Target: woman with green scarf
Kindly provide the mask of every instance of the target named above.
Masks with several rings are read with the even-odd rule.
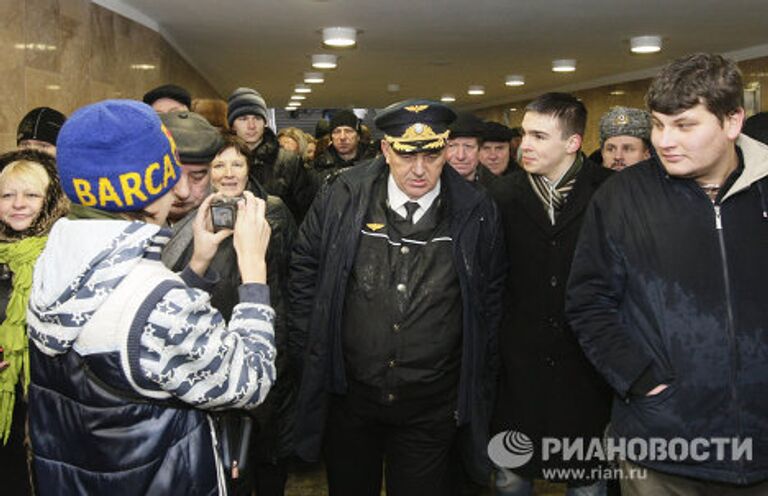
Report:
[[[30,376],[26,315],[34,265],[46,242],[48,233],[54,222],[67,213],[69,204],[61,189],[54,158],[42,152],[26,150],[3,154],[0,158],[0,343],[4,355],[0,363],[0,464],[3,474],[3,495],[31,494],[25,442],[26,394]]]

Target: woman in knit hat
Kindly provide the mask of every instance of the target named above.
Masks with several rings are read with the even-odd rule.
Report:
[[[29,424],[36,488],[39,494],[106,494],[118,490],[121,494],[208,495],[223,491],[223,471],[207,409],[251,408],[264,400],[275,378],[273,319],[266,282],[265,253],[271,232],[264,218],[264,203],[246,192],[239,206],[235,229],[212,232],[207,197],[194,224],[195,251],[187,268],[178,275],[164,267],[159,254],[171,231],[162,227],[178,189],[186,188],[172,137],[149,106],[130,100],[111,100],[84,107],[73,114],[62,129],[58,142],[58,166],[63,189],[73,202],[118,214],[126,220],[59,220],[50,232],[48,243],[35,268],[27,317],[30,340],[31,380],[29,391]],[[207,269],[221,241],[232,234],[243,284],[229,324],[209,304],[207,289],[214,281]]]
[[[31,494],[25,444],[26,398],[30,370],[26,326],[26,310],[34,265],[46,242],[48,232],[55,221],[67,213],[68,202],[61,189],[54,159],[48,154],[31,150],[9,152],[0,157],[0,323],[0,347],[3,351],[3,357],[0,361],[0,450],[0,465],[4,471],[3,486],[7,494]]]

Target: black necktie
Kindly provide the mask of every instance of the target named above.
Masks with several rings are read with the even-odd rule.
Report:
[[[404,204],[407,214],[405,220],[412,224],[413,220],[414,213],[420,208],[419,204],[416,202],[407,202]]]

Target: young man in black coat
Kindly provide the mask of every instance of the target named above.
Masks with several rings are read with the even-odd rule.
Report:
[[[586,120],[586,109],[574,96],[561,93],[547,93],[528,104],[523,120],[522,168],[495,180],[490,190],[499,207],[504,222],[509,272],[505,304],[506,314],[499,332],[501,379],[491,432],[517,431],[533,442],[534,456],[528,463],[517,467],[508,465],[498,472],[496,482],[500,495],[531,495],[533,479],[542,478],[567,481],[570,488],[578,488],[581,494],[604,495],[605,483],[588,472],[582,476],[575,474],[548,475],[542,472],[542,468],[595,468],[594,464],[543,463],[539,448],[543,437],[599,439],[608,421],[610,405],[610,391],[586,358],[567,325],[564,313],[565,286],[584,212],[594,192],[611,172],[589,161],[580,151]]]

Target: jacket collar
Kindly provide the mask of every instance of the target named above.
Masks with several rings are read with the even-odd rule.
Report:
[[[721,200],[722,201],[735,194],[747,188],[751,185],[768,175],[768,146],[742,133],[736,141],[736,145],[741,149],[744,160],[744,170]]]

